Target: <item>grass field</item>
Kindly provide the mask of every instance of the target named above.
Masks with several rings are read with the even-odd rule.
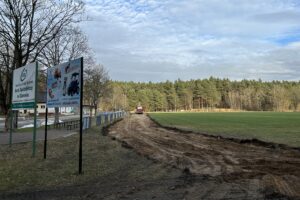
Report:
[[[150,113],[151,117],[163,126],[176,127],[180,129],[185,129],[215,135],[220,135],[224,137],[244,139],[250,139],[255,138],[263,141],[284,144],[295,147],[300,147],[300,113],[264,112],[239,112],[237,113]]]

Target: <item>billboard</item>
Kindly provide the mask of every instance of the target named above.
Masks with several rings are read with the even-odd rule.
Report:
[[[56,107],[80,107],[80,101],[81,81],[82,57],[56,66],[54,67],[48,68],[47,73],[47,108]]]
[[[12,99],[12,109],[15,110],[26,108],[34,108],[35,104],[35,93],[36,79],[37,67],[37,63],[32,63],[27,65],[20,68],[14,70],[13,73],[13,83],[12,88],[13,86]]]

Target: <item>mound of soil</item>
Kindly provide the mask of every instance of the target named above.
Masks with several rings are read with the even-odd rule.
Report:
[[[137,152],[142,155],[163,163],[170,165],[188,172],[189,174],[188,188],[186,188],[186,199],[193,199],[196,197],[202,199],[210,198],[215,199],[239,198],[246,199],[300,199],[300,154],[299,150],[286,148],[271,148],[259,143],[244,143],[215,137],[211,137],[195,133],[186,134],[177,130],[170,130],[161,127],[151,120],[145,115],[131,115],[120,122],[109,128],[109,135],[115,139],[121,141],[123,146],[128,148],[132,148]]]

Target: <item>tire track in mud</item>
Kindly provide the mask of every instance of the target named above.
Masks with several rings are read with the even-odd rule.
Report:
[[[205,176],[216,177],[227,183],[232,183],[231,187],[224,186],[222,193],[224,198],[229,191],[234,190],[233,185],[248,185],[243,189],[250,193],[254,191],[259,191],[267,193],[271,195],[276,194],[289,197],[296,198],[300,198],[300,151],[292,149],[268,148],[263,146],[250,144],[243,144],[228,140],[209,137],[195,133],[191,133],[187,134],[162,128],[152,121],[145,115],[132,115],[127,117],[122,121],[109,128],[109,135],[125,143],[141,154],[150,158],[176,167],[182,169],[187,169],[196,176]],[[206,191],[211,190],[217,192],[220,188],[214,186]]]

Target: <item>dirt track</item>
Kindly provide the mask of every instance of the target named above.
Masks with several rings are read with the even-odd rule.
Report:
[[[155,160],[172,165],[192,173],[194,178],[187,192],[191,195],[190,198],[196,197],[201,198],[211,197],[216,198],[225,198],[244,197],[256,199],[274,198],[289,199],[300,199],[300,151],[291,149],[269,148],[255,144],[243,144],[233,141],[204,136],[200,134],[192,133],[185,133],[161,128],[144,115],[131,115],[108,129],[110,136],[115,138],[123,142],[125,146],[131,147],[141,154]],[[205,177],[210,180],[207,184],[203,184],[201,178]]]

